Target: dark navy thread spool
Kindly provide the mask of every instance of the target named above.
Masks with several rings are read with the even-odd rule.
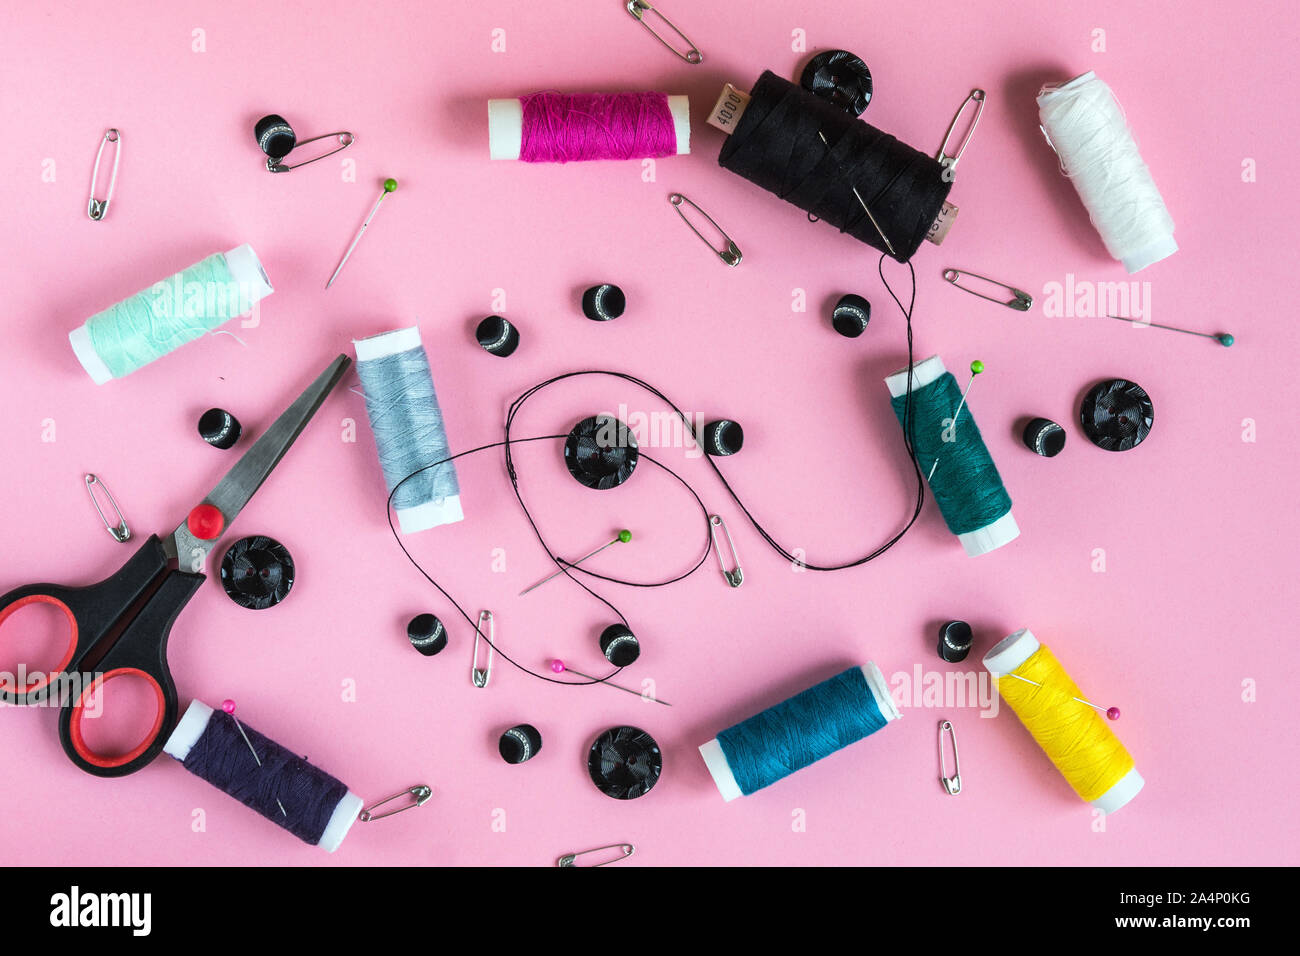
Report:
[[[412,618],[407,626],[407,634],[409,642],[423,656],[434,656],[447,646],[448,638],[445,626],[437,617],[430,613],[423,613]]]
[[[499,357],[507,357],[514,353],[518,347],[521,339],[519,331],[507,320],[501,316],[493,315],[481,320],[476,329],[476,338],[480,346],[489,353]]]
[[[220,449],[227,450],[234,446],[242,432],[242,427],[237,419],[229,412],[220,408],[209,408],[200,418],[197,425],[200,436],[209,444]]]
[[[269,158],[278,162],[290,153],[296,144],[296,135],[286,120],[278,114],[267,114],[256,123],[254,133],[259,147]]]
[[[586,289],[582,297],[582,309],[586,317],[594,321],[610,321],[623,315],[626,308],[626,298],[622,289],[614,284],[602,284]]]
[[[1034,418],[1026,425],[1022,437],[1023,442],[1030,450],[1043,457],[1054,457],[1062,451],[1066,442],[1066,432],[1060,425],[1046,418]]]
[[[182,763],[185,768],[305,842],[332,852],[337,849],[362,810],[363,800],[346,785],[228,713],[215,711],[198,700],[193,700],[165,744],[164,751]]]
[[[712,456],[728,456],[739,452],[743,446],[744,434],[742,426],[738,422],[727,420],[719,420],[707,424],[703,431],[703,444],[705,452]]]
[[[963,621],[949,621],[941,625],[939,632],[938,647],[939,656],[945,661],[951,663],[957,663],[963,661],[968,655],[973,645],[973,634],[969,624]]]
[[[641,652],[638,640],[630,629],[620,623],[608,627],[603,631],[599,639],[600,648],[606,659],[619,668],[629,666],[637,660]]]
[[[855,338],[863,334],[869,324],[871,309],[870,302],[862,296],[850,293],[840,297],[832,312],[832,326],[841,336]]]
[[[498,746],[500,755],[507,763],[516,764],[528,761],[538,753],[542,746],[542,739],[539,731],[530,724],[520,724],[507,730],[501,735]]]

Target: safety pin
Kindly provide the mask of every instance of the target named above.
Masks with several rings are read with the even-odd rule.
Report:
[[[958,288],[971,294],[1018,311],[1027,312],[1032,307],[1033,299],[1029,294],[1015,287],[989,278],[965,271],[950,268],[943,271],[943,278]],[[998,288],[1006,290],[1014,297],[1010,300],[1004,300],[985,295],[966,286],[958,284],[958,280],[964,276],[980,280]]]
[[[673,193],[668,198],[683,220],[705,244],[709,246],[720,259],[726,264],[733,267],[739,265],[742,259],[742,254],[739,248],[712,218],[690,199],[679,193]],[[683,203],[688,204],[713,226],[726,242],[726,248],[722,250],[716,249],[691,221],[681,208]]]
[[[480,688],[486,687],[490,679],[494,654],[494,616],[490,610],[485,610],[480,613],[476,629],[476,634],[473,649],[471,676],[474,686]],[[487,661],[486,670],[478,667],[480,637],[484,636],[482,632],[485,620],[488,627],[488,632],[485,638],[488,644]]]
[[[106,529],[117,542],[124,543],[132,537],[126,521],[119,507],[107,487],[99,477],[92,473],[85,475],[84,482],[89,495],[97,513],[103,522]],[[116,514],[117,518],[117,524],[113,525],[105,514],[95,493],[96,485],[101,488],[108,503]]]
[[[936,158],[943,165],[949,169],[954,170],[972,138],[982,113],[985,100],[985,90],[974,88],[963,102],[949,127]],[[946,149],[963,114],[971,103],[976,103],[975,114],[955,155],[949,156]]]
[[[597,867],[619,862],[632,855],[636,851],[633,844],[613,844],[605,846],[563,855],[557,861],[557,867],[577,867],[576,860],[582,856],[607,850],[617,849],[621,851],[620,855],[600,863],[590,864],[591,867]]]
[[[713,548],[718,558],[720,570],[728,584],[733,588],[738,588],[743,584],[744,576],[733,540],[721,516],[712,514],[709,519],[711,539]],[[719,527],[726,538],[732,554],[734,569],[730,571],[726,569],[717,533]]]
[[[651,35],[677,56],[693,66],[702,62],[702,54],[689,38],[660,12],[646,0],[628,0],[626,7],[628,13],[644,26]],[[653,13],[688,45],[688,50],[684,53],[675,48],[664,39],[644,18],[644,13]]]
[[[370,822],[392,816],[403,811],[422,806],[431,798],[432,789],[426,785],[421,784],[410,787],[391,796],[377,802],[362,810],[358,818],[361,823]],[[392,801],[408,795],[412,797],[413,801],[392,810],[377,815],[373,812],[378,808]]]
[[[946,792],[950,795],[958,795],[962,789],[959,760],[955,735],[955,730],[950,720],[943,720],[939,725],[940,780]],[[947,776],[944,749],[944,735],[946,731],[951,740],[955,767],[955,771],[952,777]]]
[[[110,128],[104,135],[99,146],[92,175],[92,180],[87,211],[89,218],[93,221],[104,220],[114,192],[121,150],[121,133],[115,128]],[[96,199],[97,178],[105,146],[110,143],[114,143],[114,156],[107,196],[102,200]]]
[[[268,156],[265,167],[272,173],[280,173],[292,170],[326,158],[350,146],[354,141],[354,136],[351,132],[342,131],[333,133],[325,134],[295,143],[293,149],[324,139],[336,136],[340,144],[337,148],[306,161],[289,165]]]

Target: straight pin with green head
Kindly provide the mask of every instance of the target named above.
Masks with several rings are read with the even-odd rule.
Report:
[[[557,559],[563,564],[572,568],[616,543],[629,543],[633,534],[627,529],[622,529],[615,538],[575,561],[570,562],[563,559]],[[565,572],[563,567],[553,573],[520,592],[521,597]]]
[[[397,188],[398,184],[394,178],[387,178],[383,184],[383,189],[379,198],[361,226],[341,260],[328,281],[326,288],[329,289],[341,271],[359,242],[367,227],[377,212],[385,198]]]
[[[971,363],[971,377],[962,395],[961,400],[951,420],[954,433],[957,420],[963,407],[972,384],[976,376],[984,371],[985,367],[983,361],[976,360]],[[932,478],[940,459],[937,456],[927,477],[927,481]]]
[[[1235,337],[1228,333],[1206,333],[1160,324],[1106,314],[1105,317],[1127,322],[1135,326],[1148,326],[1213,339],[1225,347],[1231,347],[1235,342]]]

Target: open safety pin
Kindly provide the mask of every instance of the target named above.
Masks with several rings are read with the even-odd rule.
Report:
[[[103,135],[95,161],[90,190],[90,196],[87,209],[88,217],[93,221],[100,221],[104,219],[114,193],[121,150],[121,133],[115,128],[111,128]],[[110,143],[114,144],[114,156],[107,196],[101,200],[94,197],[97,190],[97,178],[105,146]]]
[[[490,610],[483,610],[479,616],[473,648],[471,675],[474,686],[480,688],[486,688],[490,679],[494,654],[494,616]],[[486,621],[488,632],[485,638],[488,645],[486,668],[481,670],[478,665],[480,637],[484,637],[483,632],[483,626]]]
[[[702,54],[686,35],[646,0],[628,0],[626,10],[649,31],[651,35],[677,56],[693,66],[702,62]],[[653,13],[686,44],[688,48],[685,53],[675,48],[645,20],[645,13]]]
[[[946,792],[950,795],[956,795],[960,793],[962,787],[960,775],[960,768],[955,735],[955,730],[951,721],[943,720],[939,725],[940,780]],[[955,767],[954,775],[951,777],[947,776],[944,752],[944,739],[945,731],[951,740]]]
[[[1015,287],[989,278],[965,271],[950,268],[943,271],[943,278],[958,288],[971,294],[1018,311],[1027,312],[1031,308],[1033,300],[1029,294]],[[1010,293],[1013,298],[1009,300],[1005,300],[985,295],[970,288],[959,284],[958,280],[963,277],[967,277],[980,280]]]
[[[694,202],[680,193],[673,193],[668,197],[669,201],[686,223],[705,244],[709,246],[726,265],[734,267],[740,264],[742,257],[741,251],[720,226]],[[688,204],[715,228],[726,243],[726,248],[721,250],[717,249],[713,245],[688,218],[682,208],[683,203]]]
[[[280,159],[276,159],[268,156],[266,163],[267,170],[274,173],[281,173],[301,167],[328,157],[350,146],[354,140],[354,136],[351,132],[340,131],[314,137],[295,143],[293,149],[324,139],[336,137],[340,145],[334,149],[308,160],[291,165],[287,165]]]
[[[613,844],[605,846],[563,855],[557,861],[557,867],[576,867],[578,858],[586,855],[603,851],[616,849],[620,851],[620,855],[599,863],[590,864],[591,868],[619,862],[632,855],[636,851],[633,844]]]
[[[734,542],[721,516],[712,514],[709,519],[711,537],[713,549],[717,555],[721,572],[728,584],[733,588],[738,588],[743,584],[744,578],[743,571],[740,565]],[[734,568],[729,571],[725,565],[717,532],[719,528],[725,536],[731,551]]]
[[[936,158],[948,170],[954,170],[965,150],[972,138],[982,113],[985,99],[985,91],[977,88],[972,90],[957,112],[946,134]],[[976,106],[974,116],[959,146],[954,154],[950,155],[947,152],[949,142],[967,108],[972,102]],[[947,178],[951,179],[952,172],[947,172]]]
[[[362,810],[358,817],[360,822],[370,822],[392,816],[403,811],[424,805],[431,797],[433,789],[423,784],[410,787],[391,796],[377,802]],[[411,802],[392,810],[377,815],[374,811],[384,805],[400,798],[408,795],[412,798]]]

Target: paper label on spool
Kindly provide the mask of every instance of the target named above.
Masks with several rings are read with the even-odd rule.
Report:
[[[955,205],[945,201],[929,229],[925,238],[929,241],[937,245],[941,244],[953,224],[959,210]]]
[[[749,95],[728,83],[724,87],[707,121],[711,125],[728,135],[733,133],[751,99]]]

